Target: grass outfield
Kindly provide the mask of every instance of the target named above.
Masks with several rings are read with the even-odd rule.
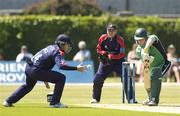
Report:
[[[66,85],[65,88],[62,99],[61,101],[64,103],[69,105],[70,107],[66,109],[58,109],[54,108],[54,109],[48,107],[48,103],[46,101],[46,95],[47,93],[52,91],[53,87],[52,84],[50,90],[45,89],[45,87],[40,85],[36,85],[34,89],[27,95],[25,97],[15,104],[15,107],[10,108],[6,108],[1,105],[0,106],[0,116],[59,116],[57,115],[66,116],[77,116],[81,115],[90,116],[115,116],[119,115],[132,116],[137,116],[135,115],[142,116],[175,116],[179,114],[161,113],[144,112],[136,111],[120,110],[114,109],[94,108],[86,106],[80,106],[76,104],[89,104],[90,106],[89,102],[91,98],[92,90],[92,85]],[[162,87],[161,97],[160,102],[160,106],[163,105],[161,106],[169,105],[174,107],[178,107],[180,103],[180,86],[178,85],[168,85]],[[118,84],[113,85],[113,86],[106,84],[103,89],[101,104],[111,104],[122,105],[121,102],[121,86]],[[0,103],[2,103],[4,99],[12,93],[19,85],[14,85],[8,86],[0,85]],[[136,87],[136,97],[139,102],[142,102],[146,97],[147,96],[145,92],[144,88],[142,84],[138,84]],[[140,104],[136,105],[139,106],[143,106]],[[128,105],[129,107],[129,104],[125,104]]]

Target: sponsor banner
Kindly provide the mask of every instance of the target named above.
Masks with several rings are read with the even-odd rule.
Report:
[[[24,72],[25,71],[26,63],[24,62],[17,63],[14,61],[0,61],[0,83],[24,83],[26,79],[26,76]],[[92,61],[86,61],[82,63],[85,65],[90,65],[92,66],[87,68],[89,69],[87,71],[83,73],[76,71],[71,71],[59,70],[58,67],[54,66],[54,68],[52,70],[62,73],[66,75],[66,82],[71,83],[91,83],[93,81],[94,71],[94,66]],[[66,63],[67,65],[76,66],[79,64],[80,64],[80,62],[68,61],[66,61]]]

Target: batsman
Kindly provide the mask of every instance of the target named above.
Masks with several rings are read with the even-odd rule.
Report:
[[[166,53],[164,48],[161,42],[156,35],[148,35],[146,30],[143,28],[138,28],[135,33],[134,38],[138,46],[136,49],[136,53],[143,62],[144,68],[144,82],[145,88],[148,94],[148,97],[150,97],[143,102],[143,105],[153,106],[157,106],[159,102],[159,98],[161,89],[162,78],[168,70],[171,64],[167,59]]]

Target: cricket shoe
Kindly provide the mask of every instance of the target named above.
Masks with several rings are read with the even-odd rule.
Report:
[[[92,104],[95,104],[100,102],[95,99],[93,99],[89,102]]]
[[[148,106],[158,106],[158,104],[156,102],[151,100],[148,104]]]
[[[137,100],[131,99],[129,100],[129,104],[137,104],[139,102],[135,101]]]
[[[8,101],[4,101],[3,104],[4,107],[13,107],[13,104],[11,103],[6,102]]]
[[[147,104],[151,101],[148,99],[145,100],[141,103],[144,105],[149,105]]]
[[[51,108],[68,108],[68,106],[64,104],[60,103],[56,103],[58,104],[50,105]]]

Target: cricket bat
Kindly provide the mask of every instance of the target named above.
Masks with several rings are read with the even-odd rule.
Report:
[[[143,71],[144,75],[144,86],[146,90],[151,88],[150,74],[150,61],[149,60],[145,60],[143,63],[144,67],[144,73]]]

